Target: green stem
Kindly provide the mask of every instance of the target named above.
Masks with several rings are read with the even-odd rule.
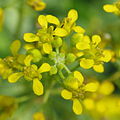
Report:
[[[59,54],[59,48],[56,48],[56,53]]]
[[[59,74],[62,79],[66,79],[65,78],[63,74],[62,71],[59,71]]]
[[[16,100],[19,104],[20,103],[24,102],[30,99],[30,97],[28,96],[21,96],[23,97],[16,98]]]
[[[68,67],[64,64],[63,64],[66,71],[70,74],[71,72]]]
[[[19,1],[21,2],[19,8],[19,20],[17,25],[15,34],[14,35],[15,39],[19,39],[18,36],[20,36],[21,28],[23,20],[23,15],[24,17],[23,13],[24,15],[24,8],[25,0],[21,0],[23,1]]]
[[[55,83],[55,81],[52,81],[52,83],[49,89],[48,88],[44,96],[43,103],[45,104],[48,100],[49,97],[51,93],[51,90]]]

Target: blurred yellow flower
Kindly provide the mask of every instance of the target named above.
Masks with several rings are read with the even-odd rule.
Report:
[[[33,9],[37,11],[41,11],[45,9],[46,5],[46,3],[45,3],[41,0],[27,0],[28,5],[30,5]]]
[[[34,112],[33,119],[34,120],[45,120],[45,117],[43,113],[41,112],[36,112],[35,114]]]
[[[119,1],[117,2],[116,2],[112,4],[107,4],[103,6],[103,8],[106,12],[113,13],[117,15],[120,15],[120,1]]]

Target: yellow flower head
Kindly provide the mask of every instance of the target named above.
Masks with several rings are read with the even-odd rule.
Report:
[[[93,68],[96,72],[104,72],[103,62],[109,62],[111,60],[112,56],[112,54],[110,50],[104,50],[100,48],[99,49],[99,44],[101,41],[101,39],[99,35],[94,35],[92,36],[92,40],[90,40],[89,36],[86,36],[77,34],[73,36],[73,39],[78,39],[75,41],[77,50],[79,50],[76,55],[80,57],[81,57],[80,60],[80,66],[85,69]]]
[[[83,83],[84,79],[82,75],[79,71],[74,71],[73,73],[73,77],[69,76],[71,77],[67,78],[68,79],[63,81],[65,81],[65,84],[64,84],[67,89],[63,89],[61,93],[61,95],[64,99],[68,100],[72,100],[73,102],[73,109],[74,113],[78,115],[82,113],[82,106],[80,102],[81,98],[82,100],[83,98],[84,97],[86,92],[95,92],[98,88],[98,84],[97,82],[93,82],[86,84]]]
[[[42,84],[40,80],[42,79],[42,77],[41,73],[50,71],[51,67],[48,63],[43,63],[39,68],[35,65],[30,65],[29,62],[30,64],[29,60],[27,64],[27,60],[29,59],[25,59],[25,61],[26,67],[25,65],[24,70],[23,72],[19,72],[13,73],[8,77],[8,81],[11,83],[13,83],[17,82],[23,75],[25,79],[28,80],[32,80],[33,82],[33,90],[36,95],[42,95],[44,90],[42,89],[44,89]]]
[[[68,35],[71,31],[74,31],[81,34],[84,34],[85,30],[80,26],[76,26],[75,23],[78,18],[78,13],[75,9],[71,9],[68,13],[68,15],[64,20],[63,24],[63,28],[67,31]]]

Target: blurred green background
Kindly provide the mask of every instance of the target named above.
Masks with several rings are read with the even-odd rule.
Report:
[[[38,12],[34,10],[29,6],[26,4],[26,0],[0,0],[0,8],[3,8],[4,12],[4,21],[2,30],[0,32],[0,56],[1,58],[11,55],[9,47],[13,40],[17,40],[18,39],[22,41],[23,43],[23,34],[27,32],[31,32],[35,33],[37,29],[37,17],[41,14],[51,14],[56,16],[60,19],[64,18],[67,14],[69,10],[73,8],[77,10],[79,14],[79,18],[77,22],[77,24],[82,26],[87,31],[85,32],[89,35],[98,34],[102,35],[107,35],[112,38],[112,43],[115,47],[119,47],[120,43],[120,21],[119,17],[109,13],[106,13],[103,9],[103,5],[105,4],[112,3],[116,0],[43,0],[47,5],[45,9],[45,10]],[[71,104],[71,103],[67,101],[67,102],[61,99],[59,94],[59,96],[53,96],[49,99],[49,103],[45,106],[44,106],[47,111],[46,115],[51,116],[48,120],[94,120],[88,115],[84,114],[80,116],[76,116],[73,114],[70,106],[64,108],[64,104]],[[38,105],[38,101],[30,101],[30,99],[28,103],[24,102],[21,104],[15,115],[11,118],[8,120],[32,120],[32,114],[36,111],[42,106]],[[22,83],[10,84],[6,82],[0,82],[0,94],[3,95],[13,96],[17,97],[18,96],[23,96],[23,92],[26,96],[29,91],[24,84],[26,83]],[[103,76],[115,72],[117,68],[114,65],[110,64],[112,65],[108,65],[108,69],[106,74],[103,74]],[[120,86],[117,82],[117,87],[120,88]],[[118,118],[114,120],[119,120]]]

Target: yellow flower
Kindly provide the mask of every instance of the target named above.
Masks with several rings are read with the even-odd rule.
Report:
[[[36,95],[42,95],[44,90],[42,83],[40,80],[42,79],[42,77],[41,73],[50,71],[51,68],[49,64],[47,63],[43,63],[38,69],[36,65],[30,65],[30,61],[26,61],[28,60],[28,56],[26,60],[25,58],[25,63],[26,67],[24,67],[24,71],[22,72],[17,72],[12,74],[8,77],[8,81],[11,83],[15,83],[17,81],[23,76],[24,76],[24,78],[28,80],[32,80],[33,82],[33,90]]]
[[[85,33],[85,30],[80,26],[76,26],[75,23],[78,18],[78,14],[76,10],[75,9],[71,9],[68,13],[68,15],[64,20],[62,29],[63,28],[67,31],[68,35],[71,31],[74,31],[78,33],[83,34]]]
[[[86,91],[87,92],[95,92],[98,88],[99,84],[96,82],[92,82],[85,85],[83,82],[84,82],[84,79],[82,75],[79,71],[74,71],[73,73],[73,77],[71,77],[71,76],[67,78],[68,79],[63,81],[66,81],[64,85],[65,85],[66,88],[68,88],[68,89],[64,89],[61,91],[61,95],[64,99],[68,100],[72,100],[73,102],[73,109],[74,113],[78,115],[82,113],[82,106],[80,102],[80,99],[82,99]]]
[[[113,13],[117,15],[120,15],[120,6],[119,8],[120,4],[120,1],[117,2],[112,4],[107,4],[103,6],[103,8],[105,11],[109,13]]]
[[[33,119],[36,120],[45,120],[45,117],[43,113],[41,112],[37,112],[33,115]]]
[[[27,1],[28,5],[30,5],[34,10],[39,11],[41,11],[45,9],[46,5],[43,1],[42,3],[42,0],[29,0]]]
[[[101,39],[99,35],[94,35],[92,36],[92,40],[90,40],[89,36],[81,36],[78,34],[77,33],[74,37],[75,40],[75,38],[78,39],[76,43],[76,47],[78,51],[77,52],[77,56],[81,57],[80,60],[80,66],[85,69],[89,69],[92,68],[97,72],[101,73],[104,72],[103,62],[109,62],[111,60],[112,56],[112,52],[109,50],[104,50],[100,48],[98,47],[100,46],[98,46],[101,41]]]

